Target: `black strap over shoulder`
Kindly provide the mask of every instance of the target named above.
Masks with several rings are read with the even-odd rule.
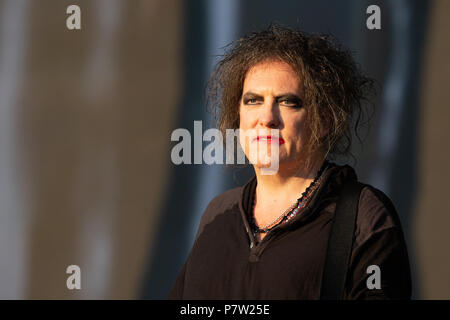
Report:
[[[322,278],[321,293],[321,300],[341,300],[343,297],[348,268],[351,254],[356,222],[360,192],[364,185],[352,179],[348,179],[344,184],[337,203],[334,217],[330,233]]]

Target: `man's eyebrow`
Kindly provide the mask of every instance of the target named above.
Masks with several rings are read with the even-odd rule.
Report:
[[[291,93],[286,93],[279,95],[274,98],[278,101],[283,99],[287,99],[299,101],[303,101],[302,100],[298,95]]]
[[[262,98],[264,97],[260,95],[252,92],[246,92],[243,96],[243,98],[249,99],[258,98]]]

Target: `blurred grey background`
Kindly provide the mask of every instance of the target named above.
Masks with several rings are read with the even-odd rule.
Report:
[[[361,181],[372,184],[390,196],[401,218],[407,240],[414,280],[414,299],[450,299],[450,207],[446,200],[450,178],[449,160],[450,72],[449,1],[387,0],[244,1],[232,0],[83,0],[0,0],[0,299],[165,299],[191,247],[202,212],[213,197],[227,189],[244,184],[251,173],[250,169],[228,169],[220,165],[173,165],[170,158],[172,130],[185,127],[193,134],[194,120],[203,120],[203,131],[214,124],[204,104],[205,82],[223,46],[249,32],[261,29],[274,22],[316,33],[331,33],[353,52],[356,60],[367,73],[378,80],[380,87],[374,102],[376,109],[371,127],[363,146],[355,144],[356,170]],[[66,9],[71,3],[81,7],[81,30],[68,30]],[[368,30],[366,8],[373,3],[381,8],[381,30]],[[81,268],[81,290],[68,290],[66,268],[73,263]]]

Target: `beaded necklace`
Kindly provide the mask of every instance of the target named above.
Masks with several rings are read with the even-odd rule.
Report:
[[[267,225],[262,228],[259,227],[256,222],[254,216],[254,212],[256,201],[254,196],[253,201],[252,208],[250,217],[253,230],[253,235],[255,236],[259,233],[265,233],[269,231],[279,224],[289,221],[293,218],[303,209],[313,193],[319,186],[323,176],[323,173],[328,166],[329,162],[325,161],[312,182],[301,195],[301,197],[297,199],[295,203],[292,205],[273,221]]]

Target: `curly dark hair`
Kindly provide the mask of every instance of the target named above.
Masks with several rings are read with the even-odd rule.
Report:
[[[215,67],[207,84],[207,105],[212,112],[218,123],[218,127],[225,137],[225,129],[239,129],[239,107],[242,96],[243,85],[247,72],[254,66],[259,63],[270,60],[276,60],[287,63],[296,71],[303,83],[305,93],[303,104],[307,111],[307,128],[310,134],[306,146],[307,150],[311,153],[320,150],[330,157],[350,154],[353,128],[359,141],[358,128],[365,113],[362,103],[374,89],[374,80],[364,75],[348,50],[342,48],[332,35],[317,35],[295,30],[276,24],[271,24],[266,30],[255,32],[231,43],[225,47],[225,52]],[[323,129],[327,130],[325,137],[320,137]]]

